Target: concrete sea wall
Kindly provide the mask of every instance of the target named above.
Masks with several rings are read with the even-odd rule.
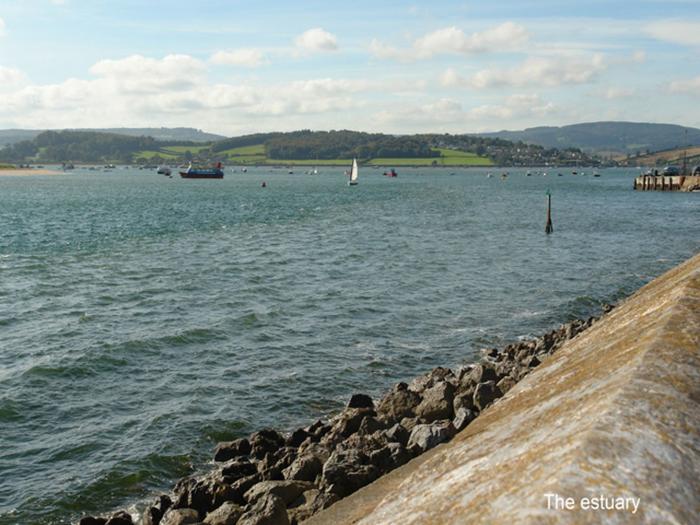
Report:
[[[700,254],[648,284],[589,329],[567,342],[448,443],[440,445],[312,517],[307,524],[419,524],[508,523],[542,524],[577,523],[700,523]]]

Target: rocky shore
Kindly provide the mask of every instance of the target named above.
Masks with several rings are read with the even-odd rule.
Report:
[[[455,370],[438,367],[408,383],[398,383],[377,402],[365,394],[353,394],[344,410],[328,420],[321,420],[285,435],[273,429],[262,429],[248,437],[218,444],[214,452],[215,470],[206,474],[187,477],[178,481],[171,494],[160,495],[144,512],[137,522],[125,510],[108,517],[83,517],[79,525],[182,525],[203,523],[207,525],[295,525],[435,446],[449,440],[473,421],[487,407],[496,401],[565,342],[590,327],[598,318],[592,317],[586,320],[575,320],[532,340],[509,344],[504,349],[484,349],[481,361]],[[604,313],[613,308],[606,304]]]

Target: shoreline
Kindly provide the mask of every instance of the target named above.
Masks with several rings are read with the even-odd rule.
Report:
[[[19,168],[11,168],[7,169],[0,169],[0,176],[21,176],[44,175],[60,175],[65,173],[60,171],[45,169]]]
[[[484,409],[496,402],[518,382],[566,342],[596,323],[612,306],[604,304],[601,316],[574,320],[533,339],[511,343],[500,349],[483,349],[481,360],[454,370],[438,367],[405,383],[397,383],[377,401],[362,393],[352,395],[345,409],[326,420],[320,419],[305,427],[286,433],[271,429],[262,429],[247,437],[217,444],[214,451],[214,467],[206,473],[196,473],[178,480],[170,493],[157,495],[155,502],[134,516],[123,510],[104,517],[84,516],[79,525],[168,525],[203,521],[209,525],[230,524],[249,525],[266,519],[273,523],[294,525],[302,522],[441,443],[447,442],[474,421]]]

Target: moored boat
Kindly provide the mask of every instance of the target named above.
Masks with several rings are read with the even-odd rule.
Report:
[[[188,167],[186,171],[180,171],[180,175],[182,178],[215,179],[223,179],[224,175],[223,167],[220,161],[215,168],[193,168],[191,164]]]

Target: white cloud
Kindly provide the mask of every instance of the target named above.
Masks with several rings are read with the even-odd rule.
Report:
[[[22,127],[102,127],[130,125],[189,125],[200,127],[206,121],[208,129],[229,129],[233,126],[269,118],[275,129],[281,129],[296,116],[328,115],[363,107],[364,101],[359,93],[386,89],[382,82],[337,78],[322,78],[267,84],[250,81],[242,83],[214,83],[209,79],[206,64],[186,55],[172,55],[159,59],[134,55],[123,59],[98,61],[90,70],[94,77],[90,79],[69,79],[61,83],[44,85],[27,85],[19,71],[0,67],[0,85],[12,81],[16,86],[3,94],[0,109],[0,121],[11,122]]]
[[[649,24],[645,29],[647,33],[655,39],[685,46],[696,47],[700,46],[700,21],[668,20],[663,20]]]
[[[638,50],[633,53],[632,57],[632,61],[639,64],[645,62],[647,58],[647,56],[645,52],[641,50]]]
[[[698,76],[690,79],[674,81],[669,84],[669,90],[674,93],[681,93],[688,94],[696,96],[700,96],[700,76]]]
[[[184,90],[197,83],[199,78],[206,72],[205,65],[200,61],[188,55],[169,55],[160,60],[137,55],[133,55],[126,58],[117,60],[101,60],[90,68],[90,72],[99,77],[110,80],[120,91],[140,93],[152,93],[164,90]]]
[[[467,84],[477,89],[481,89],[494,87],[535,85],[552,87],[567,84],[583,84],[591,81],[607,67],[603,55],[595,54],[589,57],[530,57],[516,67],[509,69],[492,69],[482,70],[473,75],[467,82],[454,74],[443,75],[443,83],[455,85]]]
[[[612,100],[630,97],[636,95],[636,90],[631,88],[617,87],[611,86],[602,92],[602,96],[608,100]]]
[[[538,95],[528,94],[517,94],[506,97],[502,105],[484,105],[473,108],[468,113],[469,118],[476,120],[486,119],[484,118],[507,120],[534,116],[541,117],[555,113],[557,109],[553,103],[542,101]]]
[[[257,67],[266,63],[267,63],[265,56],[261,50],[250,48],[252,49],[239,49],[227,51],[219,51],[213,54],[210,59],[210,62],[221,65],[231,65],[249,67]]]
[[[15,88],[24,83],[26,79],[24,75],[21,71],[17,69],[0,66],[0,91],[6,90],[10,89]]]
[[[294,41],[297,48],[301,50],[309,52],[328,51],[334,51],[338,49],[336,36],[321,28],[312,28],[299,35]]]
[[[401,49],[393,47],[373,39],[370,45],[370,51],[379,58],[407,61],[423,59],[427,59],[440,54],[469,54],[489,52],[506,51],[520,49],[529,39],[528,31],[522,26],[509,21],[495,27],[468,35],[464,31],[453,26],[444,28],[428,33],[414,41],[409,49]]]

